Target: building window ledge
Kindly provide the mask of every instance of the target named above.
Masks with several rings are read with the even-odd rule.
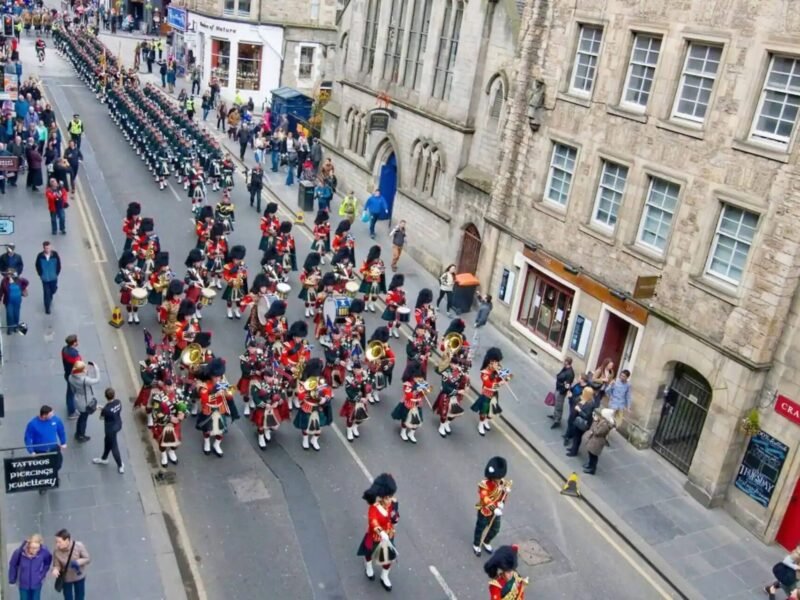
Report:
[[[577,227],[580,231],[592,237],[601,242],[610,246],[615,246],[615,241],[612,231],[603,231],[598,228],[591,225],[581,224]]]
[[[740,298],[736,294],[735,290],[730,286],[716,280],[712,279],[707,276],[689,276],[689,285],[707,293],[734,307],[739,306],[740,302]]]
[[[399,188],[398,192],[402,194],[404,198],[406,198],[434,216],[446,223],[450,223],[452,219],[450,214],[447,213],[434,206],[429,200],[418,197],[415,191]]]
[[[634,111],[623,106],[617,106],[607,105],[606,110],[608,114],[627,119],[640,123],[645,124],[648,122],[648,115]]]
[[[555,219],[562,222],[566,222],[566,207],[562,207],[546,200],[540,200],[533,203],[534,208]]]
[[[676,133],[700,140],[704,140],[705,133],[702,127],[693,125],[686,122],[680,122],[673,120],[662,120],[660,119],[655,123],[658,128]]]
[[[651,266],[660,270],[664,268],[665,264],[665,258],[661,255],[637,245],[633,244],[625,244],[622,251],[650,265]]]
[[[566,355],[565,351],[563,347],[560,349],[545,342],[529,331],[526,327],[512,318],[509,322],[512,328],[521,334],[521,335],[538,349],[543,351],[560,361],[563,360]]]
[[[569,93],[559,92],[556,97],[560,100],[587,108],[591,108],[591,98],[579,96]]]
[[[774,147],[751,140],[737,139],[732,140],[732,148],[737,151],[761,157],[770,160],[785,163],[789,163],[789,154],[785,151],[775,149]]]

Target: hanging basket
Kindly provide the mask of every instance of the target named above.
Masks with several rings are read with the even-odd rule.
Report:
[[[752,409],[747,416],[742,419],[740,423],[740,429],[745,436],[751,437],[757,434],[760,430],[760,417],[758,412],[756,409]]]

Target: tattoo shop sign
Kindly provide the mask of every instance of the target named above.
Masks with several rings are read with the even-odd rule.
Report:
[[[48,453],[16,458],[4,458],[6,493],[12,493],[51,488],[55,487],[58,479],[57,468],[58,453]]]

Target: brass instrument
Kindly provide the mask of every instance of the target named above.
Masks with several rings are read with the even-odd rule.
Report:
[[[158,293],[163,293],[169,285],[172,278],[172,273],[168,270],[160,274],[159,273],[158,281],[152,285],[153,290]]]
[[[180,362],[185,366],[190,368],[199,366],[202,362],[204,357],[204,352],[202,347],[196,343],[189,343],[181,353],[180,358]]]
[[[445,336],[443,340],[444,348],[444,352],[441,360],[437,367],[440,372],[448,368],[454,356],[460,351],[463,346],[464,342],[463,336],[456,332],[451,332]]]
[[[320,378],[316,376],[312,376],[302,382],[303,388],[308,392],[314,392],[318,390],[321,386]]]
[[[365,354],[367,362],[375,362],[383,360],[385,357],[385,351],[383,343],[379,341],[375,340],[368,343]]]
[[[382,264],[374,264],[370,266],[369,272],[369,276],[374,279],[379,279],[384,272],[385,268]]]

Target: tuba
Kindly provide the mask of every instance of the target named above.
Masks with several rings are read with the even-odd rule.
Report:
[[[379,341],[375,340],[368,343],[366,353],[366,360],[371,363],[376,362],[382,361],[385,356],[385,351],[383,343]]]
[[[448,368],[454,356],[460,351],[463,346],[464,342],[463,336],[456,332],[451,332],[445,336],[443,340],[444,350],[441,361],[436,368],[440,372]]]
[[[203,348],[198,343],[189,343],[181,353],[180,358],[180,363],[187,367],[192,368],[199,366],[202,363],[204,354]]]

